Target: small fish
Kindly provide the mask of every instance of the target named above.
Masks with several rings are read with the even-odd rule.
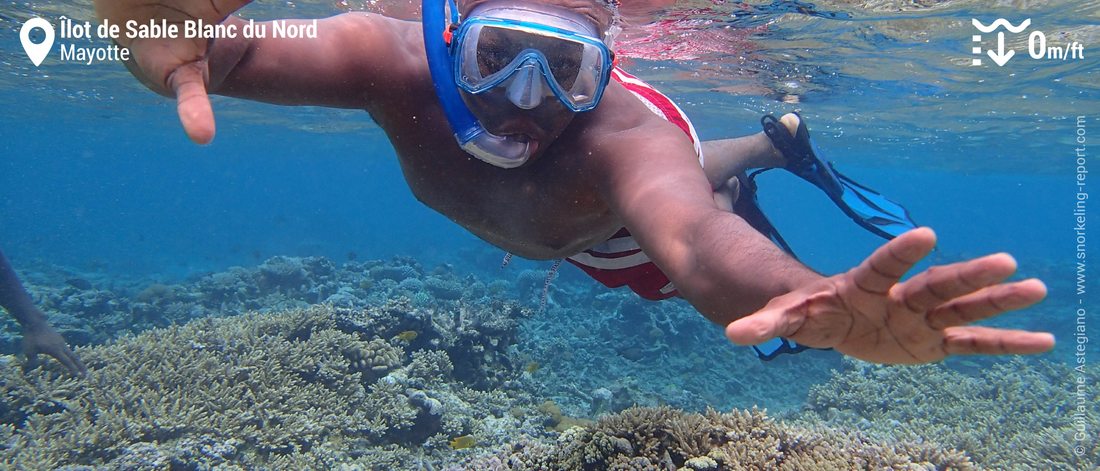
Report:
[[[532,361],[530,362],[529,362],[525,365],[524,370],[528,373],[532,373],[532,374],[539,370],[541,366],[538,362]]]
[[[419,332],[411,330],[407,330],[409,331],[404,331],[397,334],[394,338],[402,341],[409,342],[417,338]]]
[[[476,445],[476,440],[470,435],[464,435],[462,436],[456,437],[449,442],[450,447],[455,450],[459,450],[463,449],[470,448]]]

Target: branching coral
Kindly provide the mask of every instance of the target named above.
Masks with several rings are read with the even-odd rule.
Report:
[[[450,300],[456,300],[462,298],[466,286],[462,283],[452,277],[430,276],[425,281],[424,285],[430,292],[430,293],[439,299]]]
[[[1092,469],[1099,464],[1100,441],[1095,433],[1085,435],[1083,440],[1073,439],[1076,422],[1089,430],[1100,430],[1100,412],[1094,407],[1100,400],[1094,387],[1077,395],[1073,382],[1079,375],[1089,384],[1098,384],[1100,374],[1088,369],[1078,373],[1065,366],[1041,361],[1000,361],[970,377],[940,365],[908,367],[886,367],[851,361],[845,371],[835,373],[830,381],[812,389],[805,419],[856,428],[878,437],[895,437],[913,440],[927,437],[968,452],[981,465],[996,469]],[[1076,414],[1078,401],[1086,403],[1083,414]],[[1086,453],[1075,454],[1071,448],[1080,445]]]
[[[703,470],[774,469],[779,470],[912,469],[976,469],[962,453],[919,444],[875,443],[860,435],[820,428],[813,429],[775,423],[760,411],[736,411],[725,414],[709,411],[705,414],[688,413],[665,407],[655,408],[632,408],[615,415],[602,417],[592,429],[574,428],[564,432],[553,446],[525,446],[503,451],[499,455],[471,460],[470,468],[481,469],[491,462],[501,469],[612,470],[688,469]]]
[[[56,364],[24,374],[10,356],[0,363],[0,437],[0,467],[15,469],[50,469],[70,465],[158,467],[184,465],[203,468],[225,463],[250,468],[300,464],[308,468],[328,468],[340,463],[395,469],[414,467],[414,447],[434,453],[452,452],[445,443],[457,433],[478,433],[478,443],[499,444],[502,440],[474,426],[477,417],[503,416],[514,400],[474,391],[452,382],[449,356],[443,351],[416,351],[411,362],[400,344],[362,330],[340,330],[351,313],[325,305],[274,315],[253,314],[223,319],[207,319],[122,339],[113,345],[80,349],[90,372],[83,382],[63,376]]]

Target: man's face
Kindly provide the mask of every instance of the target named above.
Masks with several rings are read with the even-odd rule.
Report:
[[[507,87],[498,87],[476,95],[462,91],[462,96],[470,110],[490,133],[501,136],[516,136],[536,146],[534,155],[538,155],[565,130],[576,114],[566,107],[554,96],[543,96],[539,104],[529,109],[522,108],[509,100]]]
[[[542,37],[522,31],[496,30],[485,28],[476,43],[476,65],[481,69],[475,72],[487,75],[503,68],[526,51],[537,50],[546,61],[542,68],[535,59],[523,62],[508,79],[493,88],[474,94],[462,90],[461,95],[470,110],[490,133],[502,136],[513,136],[532,143],[534,155],[538,155],[566,129],[576,113],[564,104],[552,90],[551,81],[560,88],[571,88],[577,79],[582,57],[581,47],[554,37]],[[575,21],[568,30],[592,36],[598,33],[600,26],[589,12],[593,0],[566,0],[541,2],[513,1],[509,3],[500,1],[478,2],[470,12],[475,16],[496,17],[493,9],[500,5],[556,12]],[[537,13],[529,13],[514,19],[541,24]]]

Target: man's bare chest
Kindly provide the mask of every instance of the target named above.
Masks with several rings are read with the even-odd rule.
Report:
[[[464,227],[479,237],[510,252],[529,258],[560,258],[578,253],[607,238],[621,226],[601,196],[599,184],[573,156],[545,155],[546,160],[533,162],[531,166],[512,169],[498,169],[462,153],[440,149],[437,155],[399,154],[403,172],[411,190],[418,200]]]

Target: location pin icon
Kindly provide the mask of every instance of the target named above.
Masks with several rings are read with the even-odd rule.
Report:
[[[39,17],[35,17],[26,21],[21,28],[20,33],[20,37],[22,45],[27,55],[36,67],[40,65],[51,50],[55,37],[55,32],[53,26],[47,21]],[[37,27],[42,29],[45,33],[45,38],[43,42],[37,44],[31,41],[30,36],[32,29]]]

